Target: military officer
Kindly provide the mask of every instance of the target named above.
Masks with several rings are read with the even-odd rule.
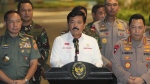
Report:
[[[102,55],[106,57],[109,61],[111,57],[113,53],[112,54],[113,48],[113,47],[117,41],[123,38],[128,36],[127,32],[128,30],[128,28],[127,23],[121,20],[116,18],[116,14],[117,14],[119,8],[118,1],[116,0],[105,0],[104,6],[105,8],[106,14],[105,18],[101,21],[98,21],[93,24],[97,31],[99,35],[101,41],[102,49]]]
[[[86,28],[92,28],[93,23],[97,21],[99,21],[103,19],[104,19],[105,15],[106,15],[105,12],[104,5],[96,4],[92,7],[92,12],[93,22],[88,23],[86,26]]]
[[[29,36],[25,35],[26,34],[19,33],[20,29],[21,29],[22,21],[20,16],[18,12],[13,10],[9,10],[11,11],[6,12],[4,16],[4,21],[6,28],[6,33],[5,31],[4,35],[0,36],[0,61],[1,59],[0,66],[0,70],[1,70],[3,74],[0,74],[2,78],[1,79],[0,84],[7,84],[5,83],[14,84],[30,84],[32,83],[28,81],[33,77],[33,76],[37,68],[38,62],[38,58],[40,58],[40,54],[38,50],[38,48],[34,39]],[[10,80],[5,80],[8,79]]]
[[[145,20],[143,16],[139,14],[135,14],[131,16],[129,22],[129,28],[130,36],[127,38],[121,40],[117,42],[115,46],[114,47],[114,55],[111,60],[112,62],[112,69],[118,80],[118,84],[150,84],[150,65],[150,40],[146,37],[143,35],[145,31]]]
[[[41,71],[40,66],[46,63],[48,58],[49,54],[50,47],[48,37],[46,31],[43,27],[36,23],[32,20],[33,14],[33,7],[32,3],[28,0],[23,0],[19,2],[18,5],[18,11],[20,14],[23,21],[22,28],[21,27],[21,32],[27,34],[32,35],[36,42],[38,46],[40,54],[41,54],[41,58],[38,60],[40,64],[38,67],[39,67],[36,72],[34,77],[33,78],[33,83],[36,84],[40,84],[41,76]]]

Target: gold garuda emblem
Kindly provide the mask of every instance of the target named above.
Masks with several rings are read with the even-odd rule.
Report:
[[[84,63],[81,62],[77,62],[73,64],[72,69],[72,75],[73,75],[75,79],[83,79],[86,75],[86,65],[85,67]]]

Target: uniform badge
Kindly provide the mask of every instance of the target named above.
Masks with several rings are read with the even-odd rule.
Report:
[[[4,63],[5,62],[8,62],[10,59],[6,54],[3,58]]]
[[[105,24],[107,21],[105,18],[104,20]]]
[[[150,52],[150,49],[145,49],[144,52]]]
[[[131,66],[132,65],[128,62],[127,63],[126,61],[125,66],[128,70]]]
[[[24,60],[27,60],[29,58],[26,56],[24,56]]]
[[[128,47],[123,48],[127,51],[132,50],[130,49],[132,48]]]
[[[2,44],[2,49],[8,49],[9,47],[9,45],[5,44],[3,46]]]
[[[27,50],[27,53],[30,53],[30,50]]]
[[[149,66],[147,63],[146,65],[147,69]]]
[[[103,38],[102,41],[102,43],[105,43],[103,44],[107,43],[107,39],[105,38]]]
[[[105,25],[101,25],[100,28],[100,30],[105,30],[106,28],[106,26]]]
[[[119,47],[119,45],[115,45],[114,48],[114,55]]]
[[[37,45],[38,44],[34,43],[33,47],[36,51],[38,49]]]
[[[123,30],[123,27],[121,23],[118,23],[117,27],[118,25],[118,29]]]
[[[24,53],[24,50],[21,50],[22,53]]]
[[[146,56],[146,60],[149,60],[148,56],[147,58]]]
[[[130,57],[129,56],[125,56],[125,58],[127,61]]]
[[[102,32],[101,31],[100,36],[104,36],[105,34],[106,33]]]

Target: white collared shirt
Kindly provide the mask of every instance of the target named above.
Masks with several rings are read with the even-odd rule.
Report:
[[[68,63],[76,61],[75,60],[75,50],[73,41],[74,37],[72,36],[70,32],[66,33],[66,34],[56,37],[54,41],[51,54],[50,59],[50,63],[52,67],[60,67]],[[77,40],[79,40],[79,54],[77,54],[78,58],[78,62],[79,61],[87,62],[93,64],[98,67],[102,67],[103,63],[102,61],[102,57],[99,49],[97,41],[93,37],[86,35],[82,33],[81,37]]]

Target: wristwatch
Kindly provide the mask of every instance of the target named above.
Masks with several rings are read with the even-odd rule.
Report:
[[[29,80],[25,78],[26,79],[24,79],[26,84],[29,84]]]

